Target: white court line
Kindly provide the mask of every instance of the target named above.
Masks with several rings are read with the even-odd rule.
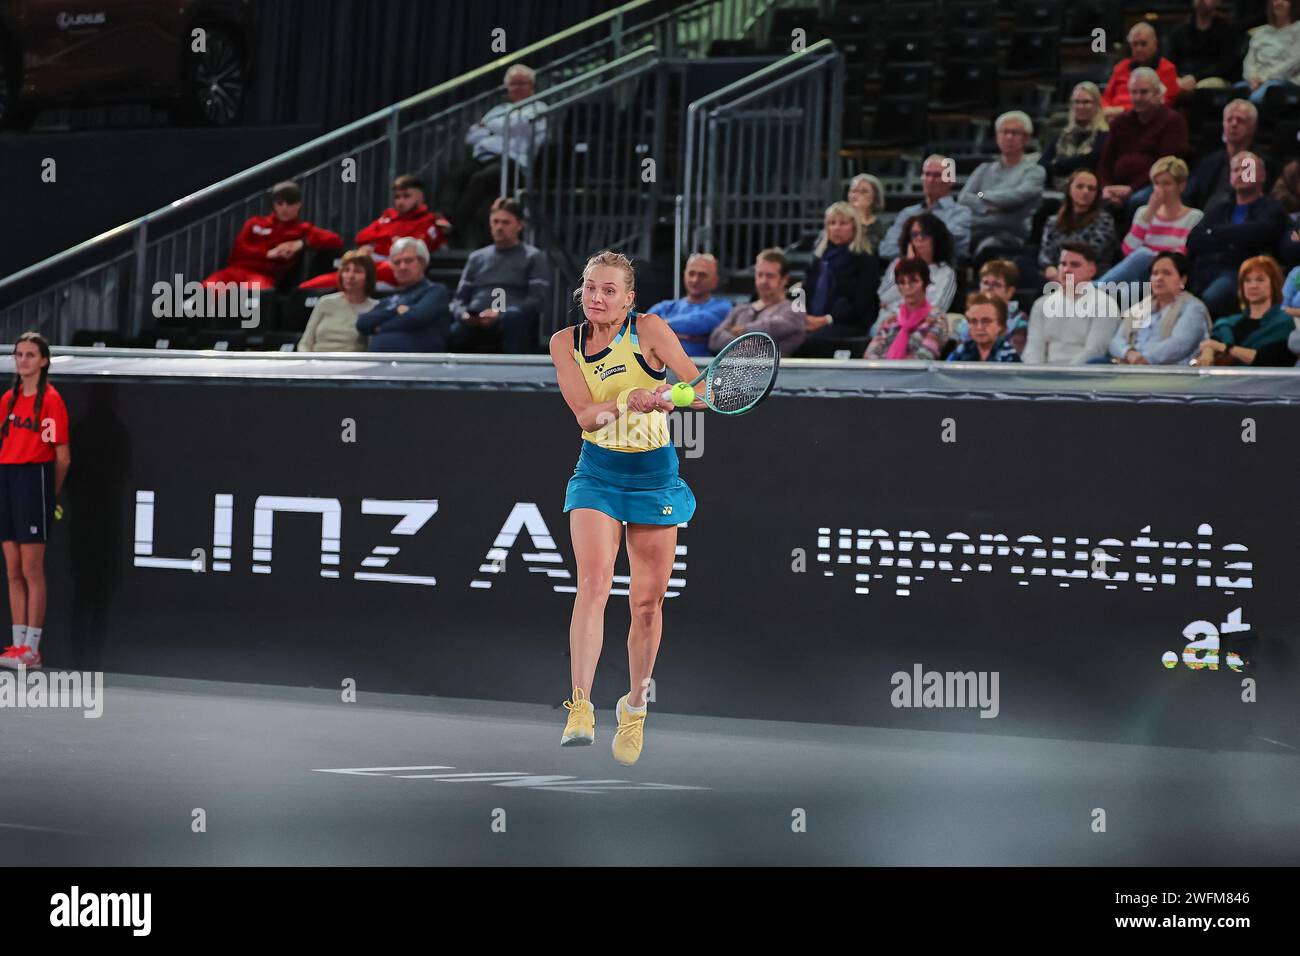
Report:
[[[60,828],[44,827],[39,826],[8,823],[0,822],[0,828],[38,831],[58,833],[82,836],[89,836],[90,834],[83,831],[69,830]]]

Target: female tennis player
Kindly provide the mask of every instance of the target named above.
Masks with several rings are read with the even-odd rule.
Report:
[[[37,332],[27,332],[19,336],[14,348],[16,375],[12,389],[3,396],[5,417],[0,429],[0,535],[7,572],[14,641],[0,656],[0,666],[39,668],[42,662],[39,650],[47,598],[44,565],[45,548],[56,511],[56,499],[70,464],[67,409],[57,390],[48,383],[50,352],[47,341]]]
[[[654,314],[635,314],[635,274],[630,261],[622,254],[605,251],[589,259],[574,298],[582,304],[585,322],[558,331],[549,342],[562,394],[582,429],[582,448],[575,471],[568,484],[564,510],[570,514],[572,540],[577,562],[577,589],[570,627],[572,698],[564,702],[569,714],[561,745],[589,745],[595,741],[595,713],[589,697],[603,643],[603,619],[624,524],[629,560],[631,625],[628,638],[630,688],[616,704],[617,729],[611,745],[615,759],[626,766],[636,762],[642,750],[647,709],[646,694],[661,639],[662,605],[676,553],[677,525],[694,516],[695,496],[678,474],[678,456],[671,442],[665,413],[675,406],[665,393],[668,368],[688,384],[697,377],[697,369],[666,322]],[[705,407],[698,398],[689,408]]]

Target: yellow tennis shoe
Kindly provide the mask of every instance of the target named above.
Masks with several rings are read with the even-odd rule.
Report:
[[[613,757],[621,764],[630,766],[636,763],[640,756],[644,740],[644,724],[648,712],[633,713],[626,710],[628,695],[624,695],[617,703],[616,708],[618,726],[612,742]]]
[[[584,746],[593,744],[595,735],[595,714],[594,707],[580,687],[574,687],[572,699],[564,702],[563,706],[570,711],[561,741],[561,746]]]

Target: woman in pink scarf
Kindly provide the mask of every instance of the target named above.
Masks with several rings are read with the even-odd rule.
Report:
[[[886,318],[869,344],[863,357],[867,359],[903,359],[938,360],[949,336],[946,317],[926,300],[926,288],[930,281],[928,264],[920,258],[905,258],[898,261],[894,269],[895,284],[904,298],[896,313]]]

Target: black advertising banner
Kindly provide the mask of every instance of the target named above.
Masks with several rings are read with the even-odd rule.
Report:
[[[1300,669],[1293,553],[1299,528],[1291,479],[1299,412],[1295,407],[951,398],[774,397],[749,416],[673,415],[682,471],[700,506],[679,537],[653,691],[656,708],[673,712],[1221,748],[1300,746]],[[580,448],[577,426],[557,393],[356,385],[60,379],[72,413],[73,465],[49,559],[51,604],[43,649],[48,666],[197,678],[357,689],[558,704],[568,693],[567,635],[576,579],[563,496]],[[604,708],[626,691],[627,561],[621,554],[607,611],[604,653],[592,698]]]

